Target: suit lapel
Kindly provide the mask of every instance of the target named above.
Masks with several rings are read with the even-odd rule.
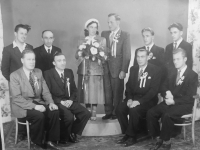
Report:
[[[137,66],[134,77],[133,78],[133,83],[135,90],[133,91],[136,91],[139,86],[138,85],[139,83],[138,78],[139,70],[139,66],[137,64]]]
[[[41,57],[44,58],[47,54],[47,52],[44,46],[45,45],[42,45],[40,51]]]
[[[56,82],[63,92],[65,89],[65,85],[64,87],[65,83],[64,85],[58,73],[55,69],[54,67],[53,69],[53,76]]]
[[[57,51],[56,51],[54,46],[52,46],[52,48],[51,55],[54,56],[55,55]]]

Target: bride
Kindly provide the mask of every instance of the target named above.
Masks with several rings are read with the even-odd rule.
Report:
[[[103,81],[103,76],[104,72],[102,64],[107,60],[106,45],[106,39],[98,35],[99,21],[96,19],[89,19],[85,24],[85,28],[84,32],[85,34],[85,38],[81,40],[80,40],[78,49],[75,56],[78,61],[78,72],[77,70],[78,76],[78,99],[80,103],[84,103],[85,104],[87,109],[91,112],[91,120],[96,120],[96,113],[97,105],[99,104],[103,104],[105,103],[105,99]]]

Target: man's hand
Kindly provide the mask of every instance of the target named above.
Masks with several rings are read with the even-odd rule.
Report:
[[[73,101],[71,100],[67,100],[65,101],[61,101],[61,104],[68,108],[70,108],[73,103]]]
[[[119,75],[120,80],[121,79],[124,79],[126,77],[126,73],[123,71],[121,71]]]
[[[140,105],[139,101],[133,101],[131,105],[130,104],[130,108],[136,107],[136,106]]]
[[[46,108],[42,105],[36,105],[34,109],[41,112],[45,112],[46,110]]]
[[[50,103],[49,106],[49,108],[52,112],[54,110],[58,110],[57,104],[56,106],[54,103]]]
[[[133,101],[134,100],[130,99],[127,101],[127,106],[130,108],[131,105]]]
[[[167,99],[165,99],[165,103],[168,105],[174,105],[175,103],[175,101],[171,98]]]

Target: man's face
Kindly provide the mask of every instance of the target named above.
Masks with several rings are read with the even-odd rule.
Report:
[[[182,54],[182,52],[177,52],[179,53],[173,54],[173,60],[175,67],[175,68],[179,69],[183,67],[184,66],[185,66],[187,59],[187,57],[184,57]]]
[[[95,36],[97,31],[97,23],[93,23],[87,27],[88,31],[90,36]]]
[[[151,33],[150,31],[145,31],[142,33],[143,41],[144,39],[144,44],[147,46],[151,44],[152,44],[154,37]]]
[[[120,21],[117,21],[115,18],[115,16],[110,16],[108,19],[108,25],[110,30],[113,31],[114,31],[119,27]]]
[[[35,67],[35,54],[33,53],[28,53],[24,55],[24,58],[21,58],[22,63],[24,68],[26,68],[28,70],[33,70]]]
[[[53,44],[54,39],[53,34],[51,31],[47,31],[43,33],[43,35],[42,39],[44,43],[44,45],[48,46],[46,47],[51,47]]]
[[[146,51],[138,51],[137,54],[137,61],[139,66],[141,67],[146,65],[148,61],[148,56]]]
[[[17,41],[21,43],[25,43],[25,41],[27,37],[27,33],[28,33],[26,29],[22,28],[19,28],[17,32],[14,33],[15,35],[16,42]]]
[[[64,70],[66,65],[66,60],[64,55],[58,55],[60,56],[55,56],[53,64],[55,65],[55,69],[56,68],[59,70]]]
[[[170,30],[170,33],[174,42],[176,42],[182,37],[183,33],[183,31],[181,31],[178,29],[174,27],[173,26]]]

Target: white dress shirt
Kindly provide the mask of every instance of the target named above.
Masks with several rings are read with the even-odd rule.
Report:
[[[150,52],[154,44],[153,41],[150,45],[146,46],[145,45],[146,51],[148,46],[149,48],[149,50]]]
[[[182,36],[178,41],[174,42],[173,41],[173,46],[175,42],[176,44],[176,50],[178,48],[183,39]]]
[[[49,48],[50,50],[50,54],[52,50],[52,46],[50,47],[46,47],[48,46],[44,45],[45,49],[47,52],[48,53]]]
[[[25,43],[23,44],[22,49],[17,45],[16,41],[13,41],[13,48],[18,47],[19,51],[20,49],[21,54],[25,48],[27,44]]]

